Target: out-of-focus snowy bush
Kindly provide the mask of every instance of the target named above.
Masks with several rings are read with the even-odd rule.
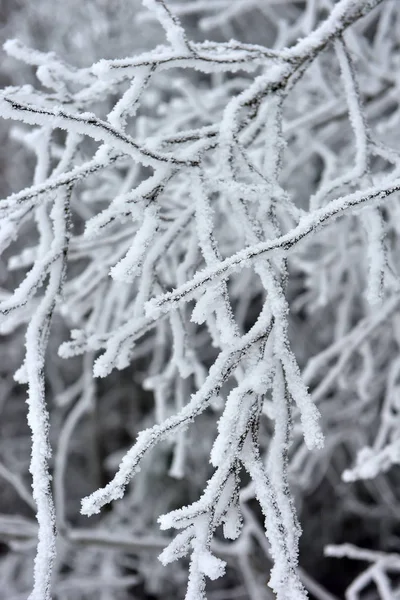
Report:
[[[345,596],[351,600],[399,598],[398,501],[400,354],[399,218],[400,162],[399,126],[400,4],[395,0],[245,0],[129,1],[57,2],[11,3],[5,33],[20,36],[5,43],[3,78],[9,85],[0,92],[0,116],[16,123],[2,172],[18,189],[0,201],[0,302],[2,342],[0,370],[1,590],[7,598],[35,600],[97,598],[301,600],[308,596],[328,600]]]

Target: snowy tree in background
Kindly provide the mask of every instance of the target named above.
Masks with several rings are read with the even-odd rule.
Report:
[[[8,598],[56,599],[109,598],[304,600],[309,594],[320,600],[335,600],[335,588],[318,573],[324,546],[327,556],[355,561],[345,582],[347,599],[399,599],[398,504],[400,349],[399,209],[400,169],[399,125],[400,5],[396,0],[186,0],[144,0],[140,12],[122,1],[114,6],[116,21],[108,15],[109,5],[98,0],[92,4],[94,28],[77,29],[80,18],[71,2],[75,47],[85,59],[69,65],[67,43],[64,56],[12,39],[4,47],[10,61],[16,59],[36,70],[36,85],[9,86],[0,91],[0,116],[17,123],[11,135],[24,149],[17,154],[32,167],[32,184],[0,201],[0,247],[2,252],[1,331],[7,338],[1,352],[6,355],[0,408],[7,427],[0,449],[0,475],[8,491],[0,519],[0,537],[4,542],[0,572]],[[122,53],[137,30],[147,47],[128,58],[115,58],[119,47],[102,48],[92,30],[113,41],[120,29]],[[26,388],[30,447],[29,474],[25,431],[21,423]],[[357,517],[364,533],[352,537],[348,524]],[[49,2],[40,0],[44,16],[50,12]],[[371,522],[385,533],[371,535]],[[25,347],[17,341],[23,327]]]

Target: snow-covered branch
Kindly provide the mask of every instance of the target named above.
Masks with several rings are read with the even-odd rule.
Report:
[[[148,566],[142,562],[134,576],[118,563],[124,551],[161,551],[164,566],[187,556],[190,561],[186,600],[203,600],[209,587],[235,563],[251,600],[271,597],[254,575],[250,557],[257,543],[270,564],[269,585],[278,600],[305,600],[308,590],[323,600],[333,597],[299,565],[301,491],[317,488],[320,478],[332,479],[330,459],[342,445],[355,464],[341,464],[344,482],[375,478],[399,462],[398,423],[399,276],[398,269],[400,150],[392,132],[399,123],[396,26],[400,21],[400,8],[390,0],[326,0],[255,2],[142,0],[149,16],[138,15],[139,24],[158,23],[164,42],[125,58],[108,58],[83,67],[72,66],[52,52],[33,50],[13,39],[3,46],[8,55],[36,69],[38,87],[11,85],[0,92],[0,116],[20,124],[13,137],[36,162],[32,184],[0,201],[0,248],[12,277],[0,291],[1,332],[9,336],[26,323],[25,354],[15,380],[28,386],[28,421],[31,431],[30,475],[39,525],[32,600],[49,600],[54,569],[54,596],[63,600],[75,588],[98,590],[97,576],[114,591],[136,585]],[[83,435],[77,447],[93,474],[83,485],[81,515],[99,515],[100,527],[91,531],[72,525],[66,491],[73,441]],[[273,34],[263,43],[215,36],[217,41],[204,41],[200,30],[223,32],[255,15],[265,15]],[[394,565],[386,554],[366,558],[373,565],[348,590],[352,599],[372,580],[385,600],[391,584],[385,572]],[[61,565],[71,548],[96,548],[96,561],[82,561],[82,576],[64,578]],[[136,517],[137,505],[149,502],[149,521],[178,531],[174,538],[143,534],[148,524]],[[105,434],[114,427],[119,393],[135,417],[122,416],[125,442],[115,443]],[[0,474],[28,506],[33,504],[22,478],[0,462]],[[63,328],[56,339],[59,356],[72,366],[62,385],[50,363],[56,361],[51,326]],[[151,493],[152,480],[169,476],[178,494]],[[365,426],[358,437],[350,435],[355,404]],[[365,553],[337,546],[327,551],[365,560]],[[248,505],[256,499],[264,518],[264,530]],[[19,542],[29,545],[36,531],[27,525]],[[155,477],[148,458],[151,452],[162,465]],[[206,438],[192,442],[207,422]],[[117,558],[107,559],[107,548],[114,548]],[[133,518],[131,535],[121,535]],[[199,471],[203,485],[193,484]],[[189,466],[196,448],[195,468]]]

